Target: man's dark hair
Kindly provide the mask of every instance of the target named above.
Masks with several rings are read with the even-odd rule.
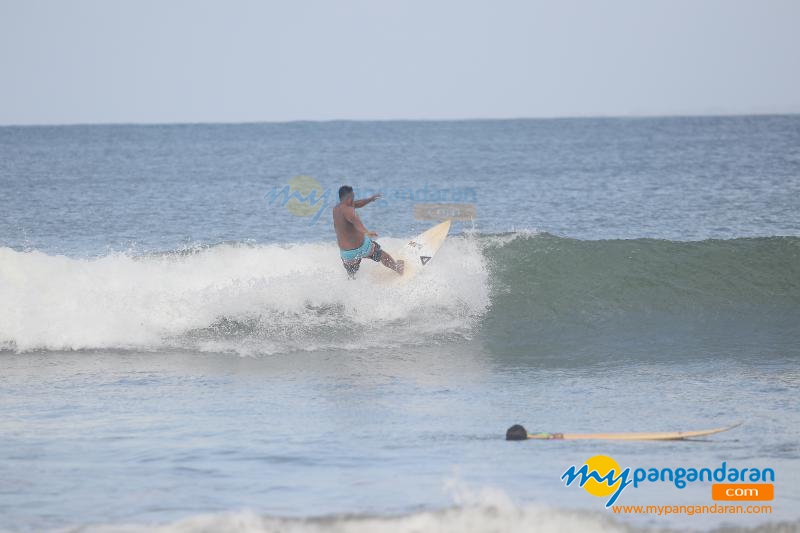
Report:
[[[341,186],[338,192],[340,200],[341,201],[343,201],[345,197],[349,194],[353,193],[353,189],[351,186],[347,185],[342,185],[344,186]]]

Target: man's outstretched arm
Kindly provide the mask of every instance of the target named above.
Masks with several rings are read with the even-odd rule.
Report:
[[[355,208],[359,208],[363,207],[372,202],[380,198],[380,193],[377,193],[368,198],[355,201],[354,200],[354,204],[353,204]]]

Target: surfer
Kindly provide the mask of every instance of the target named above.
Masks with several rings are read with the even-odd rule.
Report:
[[[344,184],[339,190],[340,203],[333,208],[333,221],[342,262],[350,278],[354,279],[356,273],[359,269],[362,258],[369,258],[384,265],[400,274],[404,272],[404,264],[402,260],[395,261],[389,254],[382,250],[380,245],[371,239],[378,236],[376,232],[372,232],[366,229],[355,210],[365,206],[381,197],[378,193],[368,198],[355,201],[353,187]]]

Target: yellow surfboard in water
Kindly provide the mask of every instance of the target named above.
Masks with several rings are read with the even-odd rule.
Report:
[[[507,431],[506,440],[524,440],[528,439],[539,440],[644,440],[648,441],[665,440],[680,440],[707,436],[730,430],[739,426],[741,422],[733,425],[714,429],[690,431],[660,432],[636,432],[614,433],[594,433],[590,434],[570,433],[528,433],[521,425],[513,426]]]

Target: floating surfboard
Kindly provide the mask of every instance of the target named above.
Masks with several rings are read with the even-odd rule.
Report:
[[[740,426],[741,422],[729,426],[707,430],[664,432],[649,432],[603,433],[586,434],[572,433],[528,433],[523,426],[519,425],[512,426],[506,433],[506,440],[526,440],[530,439],[537,440],[645,440],[649,441],[664,440],[680,440],[707,436],[727,431]]]
[[[405,260],[403,276],[399,276],[395,273],[385,269],[378,270],[376,273],[384,283],[399,284],[406,283],[429,265],[446,238],[450,229],[451,221],[447,220],[429,229],[412,239],[398,252],[390,251],[393,258],[397,260]]]

